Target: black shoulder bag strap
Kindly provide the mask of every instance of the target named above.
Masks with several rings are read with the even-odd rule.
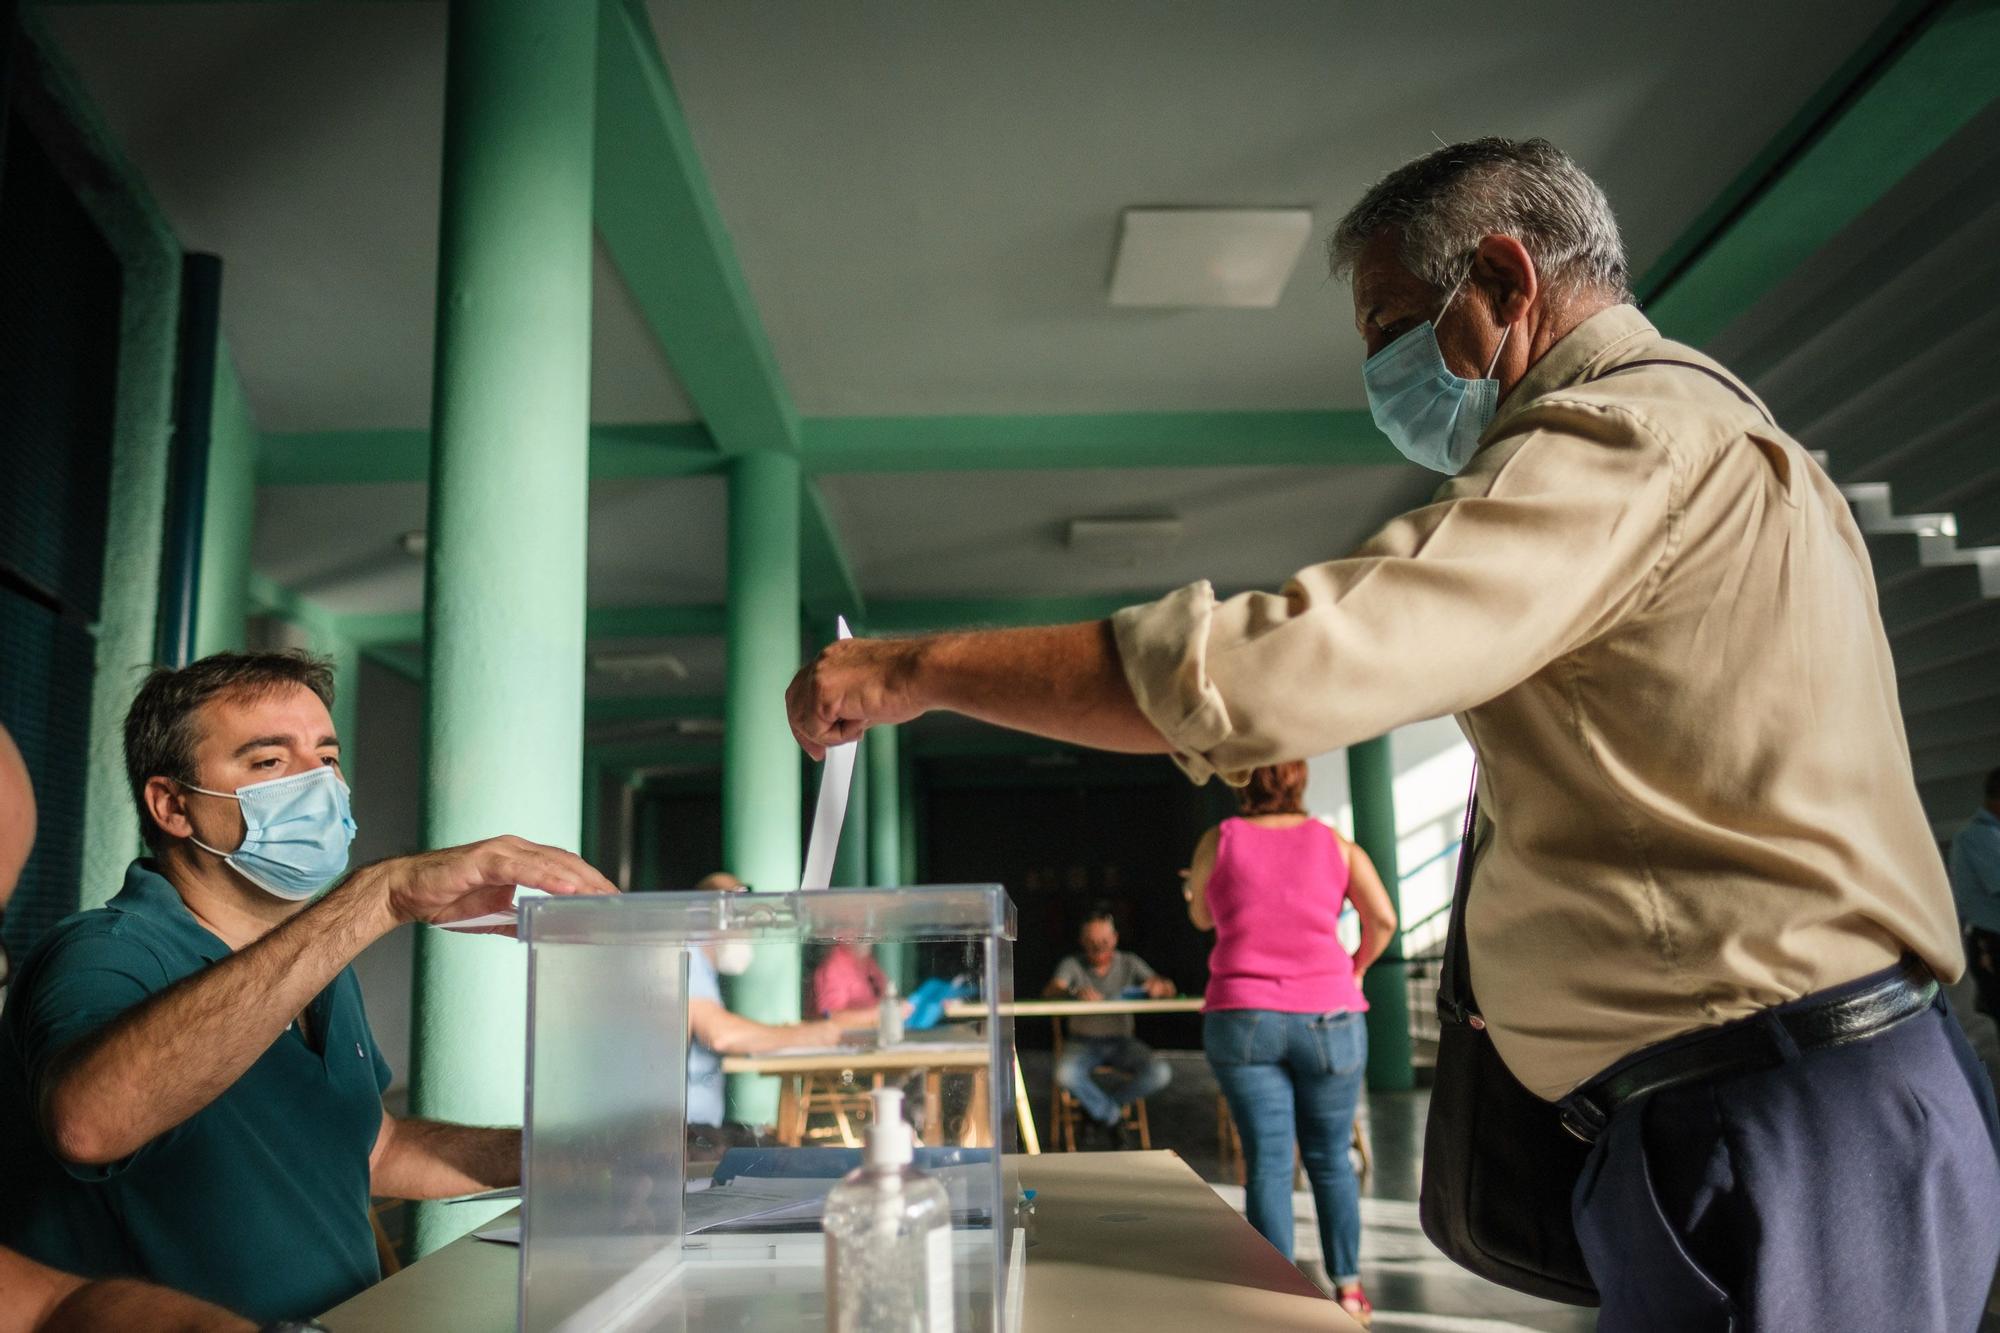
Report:
[[[1632,370],[1660,366],[1672,366],[1701,373],[1721,384],[1775,427],[1775,422],[1766,408],[1740,383],[1732,377],[1701,363],[1670,358],[1647,358],[1624,363],[1596,376],[1592,382]]]
[[[1465,909],[1471,884],[1478,810],[1477,789],[1477,771],[1475,767],[1472,790],[1468,795],[1465,820],[1461,838],[1437,995],[1437,1010],[1441,1024],[1462,1025],[1477,1016],[1470,979],[1465,938]]]

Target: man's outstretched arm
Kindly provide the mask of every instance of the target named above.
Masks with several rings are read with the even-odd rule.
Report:
[[[518,1128],[465,1126],[412,1118],[395,1118],[385,1110],[377,1141],[370,1157],[371,1195],[414,1200],[446,1198],[520,1184],[522,1131]]]
[[[905,722],[935,709],[956,712],[1003,727],[1097,749],[1133,753],[1167,753],[1168,742],[1141,711],[1124,674],[1109,620],[1057,626],[948,633],[896,640],[852,639],[832,643],[796,676],[786,695],[791,724],[799,743],[817,760],[828,746],[854,740],[871,726]]]
[[[330,980],[369,944],[403,921],[453,921],[500,910],[511,904],[517,884],[560,894],[609,894],[617,889],[574,854],[510,836],[376,863],[356,871],[318,902],[258,941],[133,1006],[56,1056],[40,1091],[40,1110],[48,1142],[67,1163],[96,1165],[117,1162],[200,1111],[235,1083]]]

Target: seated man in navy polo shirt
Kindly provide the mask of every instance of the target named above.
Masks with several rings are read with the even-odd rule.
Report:
[[[612,893],[616,889],[573,854],[510,837],[385,861],[343,876],[353,829],[330,710],[333,680],[324,662],[298,654],[222,654],[147,678],[125,722],[126,766],[152,857],[135,862],[109,905],[59,922],[22,964],[0,1021],[0,1139],[43,1145],[0,1161],[0,1242],[43,1262],[89,1276],[144,1276],[266,1320],[308,1318],[379,1280],[369,1197],[437,1198],[519,1183],[520,1130],[456,1126],[389,1116],[379,1096],[391,1077],[371,1035],[350,961],[366,946],[404,922],[449,923],[505,910],[519,884],[557,893]]]

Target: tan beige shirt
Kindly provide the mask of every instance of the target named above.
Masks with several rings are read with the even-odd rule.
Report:
[[[1602,310],[1555,345],[1508,396],[1471,463],[1425,507],[1395,520],[1351,556],[1301,570],[1279,594],[1250,593],[1221,602],[1200,582],[1113,620],[1125,671],[1141,705],[1196,780],[1342,747],[1418,720],[1454,713],[1481,760],[1482,838],[1467,924],[1473,984],[1501,1055],[1529,1088],[1553,1099],[1634,1049],[1853,979],[1915,950],[1946,980],[1964,965],[1948,885],[1916,793],[1867,552],[1842,496],[1803,450],[1727,384],[1681,364],[1623,367],[1650,360],[1716,364],[1662,337],[1633,306]]]

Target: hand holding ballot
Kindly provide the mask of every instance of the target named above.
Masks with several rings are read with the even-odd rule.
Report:
[[[787,691],[788,716],[796,739],[813,759],[823,759],[829,746],[853,742],[872,726],[902,723],[939,709],[1074,744],[1127,753],[1167,753],[1168,743],[1139,707],[1124,674],[1109,620],[1043,627],[937,634],[908,639],[843,639],[828,645],[795,676]]]

